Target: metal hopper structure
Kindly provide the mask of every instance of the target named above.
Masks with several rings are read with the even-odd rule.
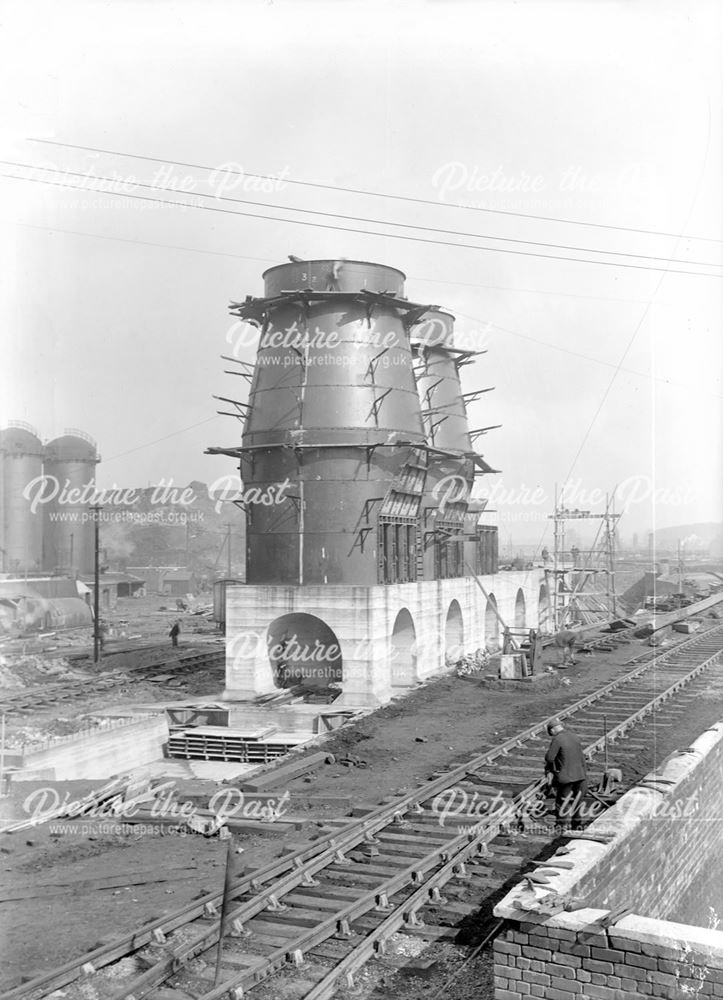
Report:
[[[244,698],[273,689],[283,672],[313,682],[341,681],[346,702],[374,704],[440,668],[451,651],[484,646],[489,623],[469,568],[488,577],[496,572],[496,527],[478,525],[481,505],[471,497],[476,475],[494,472],[473,445],[486,428],[469,428],[467,408],[484,390],[464,395],[459,372],[476,354],[454,346],[454,317],[433,305],[411,302],[404,296],[405,275],[395,268],[359,260],[295,260],[266,270],[264,295],[232,304],[231,313],[257,330],[258,344],[255,362],[236,360],[234,373],[250,385],[246,400],[218,396],[243,426],[237,443],[208,450],[238,460],[247,522],[247,583],[227,591],[227,696]],[[537,602],[539,587],[525,584],[528,604]],[[519,607],[521,585],[510,598]]]

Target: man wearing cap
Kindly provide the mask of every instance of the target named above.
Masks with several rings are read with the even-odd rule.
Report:
[[[571,822],[572,829],[579,829],[581,805],[587,790],[586,771],[586,762],[582,746],[578,738],[557,719],[552,719],[546,728],[552,739],[545,757],[545,770],[548,777],[548,783],[554,787],[556,797],[555,802],[555,817],[557,826],[564,827],[567,822]]]

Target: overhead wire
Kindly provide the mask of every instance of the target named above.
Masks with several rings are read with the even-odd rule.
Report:
[[[175,250],[274,264],[276,259],[237,254],[200,248],[166,244],[46,226],[16,221],[13,224],[21,227],[65,234],[163,249]],[[551,343],[502,325],[496,322],[467,314],[457,309],[452,309],[455,315],[493,328],[504,333],[551,350],[607,367],[614,368],[615,363]],[[550,295],[556,296],[566,294],[558,291],[546,292],[542,290],[461,282],[450,280],[449,284],[475,288]],[[700,388],[660,377],[653,378],[662,384],[698,392]],[[608,301],[640,302],[636,299],[622,299],[600,296],[580,296],[589,299]],[[623,367],[621,371],[639,378],[650,380],[650,374]],[[425,281],[442,280],[413,275],[408,275],[416,280]],[[705,394],[719,398],[716,394]]]
[[[589,438],[593,428],[609,397],[618,374],[648,314],[656,296],[668,271],[664,271],[659,277],[655,286],[616,366],[612,374],[601,399],[589,422],[566,476],[564,482],[568,482]],[[708,118],[706,144],[702,162],[688,212],[685,225],[689,222],[699,191],[709,153],[711,133],[711,113],[710,100],[708,100]],[[533,555],[534,560],[543,543],[549,527],[549,521],[543,529],[540,539]],[[615,490],[610,501],[614,504]],[[655,409],[653,405],[653,419],[655,419]],[[653,505],[653,517],[655,517],[655,505]]]
[[[179,429],[161,437],[137,446],[120,453],[104,458],[103,463],[104,465],[113,460],[123,457],[156,444],[161,443],[173,437],[191,430],[217,419],[217,414],[213,415],[186,427]]]
[[[454,309],[455,316],[460,317],[477,322],[504,333],[570,356],[585,360],[641,378],[647,381],[653,380],[669,386],[673,386],[695,392],[700,394],[700,387],[696,385],[689,385],[647,373],[621,367],[615,362],[593,357],[587,354],[547,342],[489,320],[485,320]],[[723,398],[720,394],[710,393],[705,393],[712,398]]]
[[[51,233],[61,233],[65,235],[69,235],[156,248],[226,257],[263,263],[276,263],[275,258],[265,258],[195,247],[182,246],[122,237],[112,236],[106,234],[92,233],[53,226],[47,226],[19,221],[15,220],[12,224],[24,228],[42,230]]]
[[[309,209],[223,195],[189,191],[185,193],[191,196],[282,211],[290,211],[303,214],[363,223],[367,225],[382,225],[397,228],[414,229],[435,234],[476,239],[491,239],[499,242],[516,243],[523,245],[565,250],[578,253],[588,253],[645,260],[670,262],[671,258],[644,254],[538,241],[476,233],[371,218],[315,209]],[[91,180],[118,182],[117,178],[74,171],[58,167],[46,167],[12,161],[0,160],[0,164],[32,170],[37,169],[50,171],[57,174],[79,177]],[[140,181],[134,178],[126,183],[147,189],[178,193],[176,188]],[[717,267],[722,265],[716,262],[680,259],[672,261],[692,266]]]
[[[0,176],[24,182],[41,184],[49,186],[84,190],[133,200],[148,201],[173,207],[206,211],[267,221],[329,230],[430,245],[531,257],[539,259],[650,271],[664,271],[668,274],[673,273],[701,277],[719,278],[723,276],[707,272],[627,263],[616,261],[599,261],[576,257],[569,257],[498,247],[491,247],[428,239],[424,237],[392,233],[384,233],[306,220],[300,220],[234,210],[216,205],[202,205],[116,191],[99,191],[84,184],[77,184],[67,181],[57,181],[0,172]],[[98,175],[93,180],[113,182],[117,180]],[[139,186],[159,189],[151,185],[135,182]],[[87,179],[87,175],[79,174]]]
[[[369,226],[380,225],[394,228],[413,229],[438,235],[475,239],[490,239],[494,241],[568,251],[578,253],[587,253],[652,261],[670,262],[672,258],[638,253],[579,246],[469,232],[366,217],[260,201],[256,199],[247,199],[196,191],[178,192],[176,188],[142,181],[134,178],[124,183],[146,189],[185,194],[189,196],[282,211],[362,223]],[[80,177],[93,181],[118,182],[118,178],[80,172],[61,167],[50,167],[5,160],[0,160],[0,164],[17,168],[47,171],[64,176]],[[677,258],[672,261],[690,266],[721,267],[722,263]]]
[[[254,261],[266,264],[278,264],[277,258],[252,256],[208,249],[119,237],[104,234],[73,230],[57,226],[48,226],[14,220],[12,224],[20,227],[95,239],[104,240],[150,247]],[[644,300],[615,296],[599,296],[565,292],[560,290],[535,289],[518,286],[506,286],[437,278],[408,274],[406,277],[423,282],[480,289],[512,292],[520,294],[534,294],[546,296],[571,298],[598,301],[619,302],[644,304]]]
[[[648,270],[664,271],[658,283],[658,288],[665,273],[681,273],[699,276],[718,277],[706,272],[681,271],[673,268],[659,268],[605,261],[592,261],[571,257],[560,257],[556,255],[538,254],[522,251],[508,250],[498,247],[482,247],[442,241],[428,240],[422,238],[388,233],[371,232],[291,219],[282,219],[243,212],[235,212],[215,206],[197,205],[144,196],[132,195],[127,192],[99,192],[94,188],[90,188],[95,193],[106,193],[185,208],[192,208],[221,211],[231,214],[264,219],[268,221],[286,222],[299,225],[310,225],[319,228],[337,229],[385,238],[395,238],[455,247],[512,253],[518,255],[531,256],[544,259],[551,259],[581,263],[602,264]],[[557,244],[550,244],[537,241],[488,236],[402,223],[391,223],[384,220],[370,220],[360,217],[309,210],[258,202],[245,199],[230,198],[225,196],[209,195],[196,191],[195,196],[207,197],[230,202],[256,205],[286,211],[291,211],[363,222],[373,225],[385,225],[416,229],[430,232],[476,238],[488,238],[501,242],[509,242],[553,248],[567,249],[582,252],[631,257],[639,259],[654,260],[679,263],[690,263],[672,258],[663,258],[647,255],[573,247]],[[600,228],[653,235],[675,237],[679,239],[699,239],[709,242],[722,242],[702,237],[692,237],[657,231],[637,229],[561,219],[495,210],[486,210],[497,214],[510,215],[547,221],[590,226]],[[285,181],[306,186],[333,189],[347,193],[364,194],[391,198],[402,201],[409,201],[440,206],[439,202],[365,191],[309,182],[296,181],[286,178]],[[169,162],[158,158],[65,143],[55,142],[51,140],[30,140],[71,148],[100,153],[134,158],[154,162]],[[509,330],[496,324],[491,324],[497,328],[548,347],[609,366],[613,364],[548,344],[518,332]],[[89,190],[87,186],[41,179],[1,174],[12,179],[44,183],[53,186],[69,187],[74,189]],[[607,391],[594,416],[593,420],[573,462],[573,468],[586,441],[591,427],[605,402]],[[250,174],[244,171],[237,171],[224,167],[223,172],[272,180],[276,179],[269,175]],[[176,189],[148,184],[134,180],[134,184],[141,187],[177,193]],[[625,357],[652,302],[651,298],[635,331],[621,362]],[[198,164],[194,164],[172,161],[177,165],[197,169],[217,169]],[[72,171],[62,171],[58,168],[52,168],[54,173],[64,173],[88,179],[88,175]],[[12,166],[18,166],[24,169],[38,169],[32,165],[15,163],[8,161],[0,161]],[[90,180],[114,182],[117,178],[94,176]],[[480,209],[478,206],[455,205],[448,203],[440,203],[447,207],[472,208]],[[617,365],[608,389],[608,393],[619,370],[628,371]],[[242,255],[227,254],[211,251],[200,251],[224,256],[241,257]],[[714,267],[720,266],[710,262],[689,262],[704,266]],[[643,373],[629,371],[630,373],[644,377]],[[192,251],[196,248],[174,248]],[[670,384],[668,380],[656,379]],[[144,242],[142,241],[120,241],[127,242]],[[80,233],[76,235],[95,235]],[[245,258],[262,260],[264,258]],[[113,239],[114,237],[100,237]]]
[[[375,197],[410,203],[467,210],[512,217],[640,234],[677,238],[682,235],[669,232],[548,216],[456,203],[346,187],[320,182],[299,180],[283,177],[283,183],[334,191],[341,193]],[[30,142],[102,154],[142,160],[148,162],[160,163],[207,171],[221,170],[232,175],[278,182],[280,178],[274,175],[253,173],[224,166],[211,166],[167,159],[140,154],[64,142],[56,140],[30,137]],[[683,238],[702,242],[723,243],[722,239],[699,236],[684,236]]]

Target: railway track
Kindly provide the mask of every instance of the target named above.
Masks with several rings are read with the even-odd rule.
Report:
[[[161,675],[171,674],[180,677],[192,670],[224,665],[226,652],[223,647],[194,652],[178,658],[169,659],[153,664],[107,671],[81,679],[74,679],[34,686],[12,694],[0,693],[0,712],[25,715],[52,707],[71,703],[88,696],[88,685],[92,682],[92,694],[111,690],[131,681],[154,681]]]
[[[455,936],[464,917],[489,911],[489,936],[494,933],[490,907],[506,885],[554,851],[555,833],[545,817],[523,837],[510,835],[522,810],[538,803],[542,789],[541,760],[547,745],[546,718],[503,743],[432,779],[404,796],[393,798],[359,816],[339,821],[315,843],[234,881],[226,917],[219,985],[214,985],[214,956],[219,937],[221,892],[212,892],[179,911],[139,927],[135,932],[4,994],[8,1000],[35,1000],[84,976],[95,977],[95,989],[114,1000],[152,998],[159,987],[170,985],[203,1000],[267,995],[271,977],[277,985],[301,978],[306,985],[293,993],[308,1000],[325,1000],[353,982],[354,973],[375,954],[383,954],[390,936],[400,930],[430,938]],[[603,777],[599,760],[606,738],[614,748],[616,765],[622,766],[652,740],[659,727],[674,725],[676,717],[715,677],[723,680],[723,626],[715,626],[627,673],[558,713],[581,736],[591,763],[589,780]],[[104,966],[142,950],[145,971],[124,980],[114,978],[101,985]]]

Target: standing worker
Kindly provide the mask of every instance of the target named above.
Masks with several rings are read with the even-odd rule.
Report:
[[[562,651],[562,662],[559,666],[575,665],[577,661],[575,660],[574,655],[576,636],[574,631],[567,629],[563,629],[554,636],[554,645]]]
[[[545,769],[549,785],[553,786],[555,793],[555,819],[557,827],[565,828],[569,821],[573,830],[581,828],[581,806],[587,790],[586,762],[582,746],[578,738],[557,719],[553,719],[546,728],[552,739],[545,757]]]
[[[177,620],[173,625],[169,632],[169,636],[170,636],[173,648],[178,646],[178,637],[180,633],[180,624]]]

